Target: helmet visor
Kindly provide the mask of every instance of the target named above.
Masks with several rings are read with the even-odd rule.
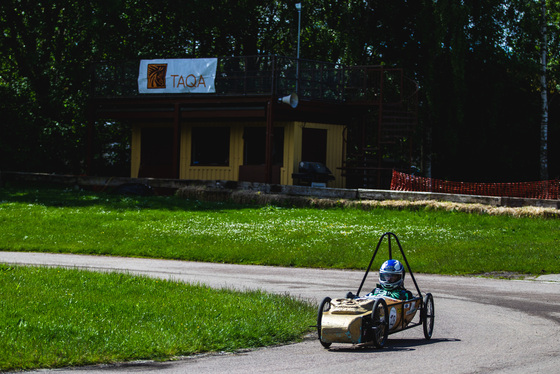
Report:
[[[380,281],[388,283],[394,283],[398,282],[401,278],[401,274],[389,273],[381,273],[379,277],[380,279]]]

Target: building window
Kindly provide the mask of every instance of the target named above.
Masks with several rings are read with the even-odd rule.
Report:
[[[194,127],[192,130],[192,144],[191,165],[196,166],[229,166],[230,134],[230,129],[227,127]]]

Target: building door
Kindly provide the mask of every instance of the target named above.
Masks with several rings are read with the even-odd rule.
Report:
[[[243,135],[243,165],[240,166],[239,173],[239,180],[244,181],[264,183],[266,175],[265,165],[266,163],[266,127],[245,127]],[[280,183],[280,169],[283,165],[284,133],[284,127],[275,127],[272,154],[272,167],[271,182],[276,184]]]
[[[139,177],[166,178],[175,178],[177,173],[173,169],[173,145],[174,137],[173,128],[157,127],[141,128],[141,148]]]
[[[318,162],[326,165],[327,149],[327,129],[320,129],[302,128],[302,156],[301,161],[312,162]]]

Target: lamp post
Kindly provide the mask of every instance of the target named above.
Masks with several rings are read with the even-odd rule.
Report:
[[[301,3],[296,3],[295,6],[298,12],[298,32],[297,51],[297,59],[301,58],[300,57],[300,40],[301,22],[301,10],[302,8]]]
[[[301,3],[296,3],[295,6],[298,12],[298,30],[297,51],[296,72],[296,93],[299,94],[299,70],[300,60],[299,62],[300,56],[300,45],[301,23],[301,11],[302,7]]]

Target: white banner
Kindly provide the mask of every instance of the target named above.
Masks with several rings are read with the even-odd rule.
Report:
[[[217,65],[217,58],[208,58],[206,59],[165,59],[141,60],[140,64],[138,80],[138,87],[139,93],[215,93],[215,81]]]

